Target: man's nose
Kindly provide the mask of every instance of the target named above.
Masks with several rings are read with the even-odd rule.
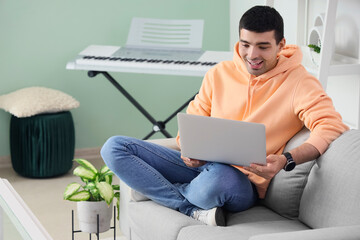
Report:
[[[252,47],[252,46],[248,48],[248,58],[250,59],[254,59],[258,57],[258,49],[257,51],[256,47]]]

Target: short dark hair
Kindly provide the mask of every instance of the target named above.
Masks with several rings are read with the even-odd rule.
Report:
[[[242,28],[251,31],[259,33],[275,30],[275,39],[277,45],[284,37],[284,28],[283,19],[279,13],[273,8],[268,6],[255,6],[250,9],[244,13],[240,20],[239,25],[239,35]]]

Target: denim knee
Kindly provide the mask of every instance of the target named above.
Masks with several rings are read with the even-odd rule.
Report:
[[[206,190],[203,194],[208,196],[219,197],[218,201],[225,202],[231,199],[241,199],[246,202],[252,202],[253,189],[252,185],[247,176],[237,169],[229,165],[215,163],[209,165],[205,171],[210,171],[209,187],[205,187],[202,191]]]
[[[112,165],[115,155],[124,150],[126,145],[129,141],[130,140],[129,137],[123,136],[112,136],[105,142],[101,149],[100,153],[106,165],[111,169],[111,165]]]
[[[217,166],[217,171],[222,172],[219,176],[215,181],[217,180],[216,189],[220,192],[216,193],[223,197],[224,206],[228,211],[235,212],[243,211],[251,207],[255,202],[257,198],[255,194],[253,185],[245,174],[233,167],[228,165],[224,165],[222,166]]]
[[[215,195],[220,195],[226,193],[234,193],[234,189],[239,186],[240,182],[242,183],[247,181],[248,180],[246,176],[241,176],[242,172],[229,165],[217,163],[212,163],[207,167],[205,171],[209,171],[211,175],[211,185],[214,187],[209,188],[209,191],[216,191],[208,194]]]

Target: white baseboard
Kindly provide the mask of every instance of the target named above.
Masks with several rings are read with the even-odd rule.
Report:
[[[102,158],[101,157],[100,153],[101,147],[95,147],[93,148],[76,149],[75,151],[74,158],[80,158],[85,159],[90,161],[94,160],[98,160]]]
[[[94,147],[96,148],[92,148],[76,149],[75,151],[74,158],[79,158],[86,159],[90,161],[94,160],[98,160],[101,159],[100,151],[101,147]],[[10,168],[12,167],[11,158],[10,156],[0,156],[0,168]]]

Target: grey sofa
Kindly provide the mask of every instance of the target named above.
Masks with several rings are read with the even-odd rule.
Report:
[[[265,199],[260,201],[257,205],[246,211],[238,213],[227,213],[227,227],[216,227],[208,226],[178,212],[159,205],[149,200],[133,201],[130,196],[134,193],[127,185],[121,182],[120,216],[120,227],[124,235],[130,240],[240,240],[296,240],[303,239],[307,240],[320,239],[332,240],[347,239],[360,239],[360,130],[351,130],[346,132],[331,144],[328,150],[318,159],[298,166],[291,172],[286,173],[282,171],[272,180]],[[301,144],[308,137],[309,131],[304,129],[288,142],[285,150],[289,150]],[[177,149],[174,139],[161,139],[153,142]]]

